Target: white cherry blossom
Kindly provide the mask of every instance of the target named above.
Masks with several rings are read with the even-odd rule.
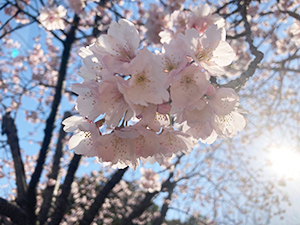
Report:
[[[78,95],[76,103],[76,110],[83,116],[93,121],[102,113],[97,109],[96,105],[98,104],[97,99],[97,95],[99,95],[98,91],[99,83],[90,81],[86,81],[82,83],[77,83],[72,85],[72,91],[73,91],[78,94]]]
[[[225,32],[224,28],[220,28],[216,25],[211,25],[205,32],[201,37],[199,33],[196,29],[189,29],[185,31],[185,34],[178,34],[178,39],[183,42],[183,47],[187,54],[192,57],[194,61],[202,67],[213,75],[222,75],[225,73],[223,67],[229,65],[235,57],[235,54],[233,50],[227,42],[225,42]]]
[[[237,132],[243,130],[246,124],[246,122],[244,118],[240,113],[236,111],[233,111],[226,115],[219,115],[215,114],[212,121],[212,125],[214,129],[218,135],[224,136],[232,138],[232,137],[236,136]]]
[[[104,75],[106,74],[104,69],[102,65],[100,64],[98,60],[94,54],[89,48],[89,45],[88,47],[84,47],[80,48],[79,56],[82,58],[83,65],[80,69],[78,74],[83,78],[86,80],[89,80],[98,81],[102,80]]]
[[[82,117],[72,116],[61,122],[65,125],[64,130],[67,132],[74,132],[75,130],[75,135],[72,136],[69,141],[69,149],[74,149],[75,153],[77,154],[84,155],[90,157],[97,156],[97,148],[98,148],[100,144],[98,141],[99,136],[100,138],[100,133],[99,129],[97,125]]]
[[[63,19],[66,15],[67,11],[62,5],[57,6],[59,7],[44,8],[46,7],[41,8],[40,12],[38,13],[40,14],[38,18],[41,24],[48,30],[55,30],[59,29],[63,30],[65,28],[65,24]]]

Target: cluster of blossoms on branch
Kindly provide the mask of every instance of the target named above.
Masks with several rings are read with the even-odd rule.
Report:
[[[47,8],[41,8],[39,17],[40,23],[48,30],[52,30],[63,29],[65,28],[65,24],[63,19],[66,15],[67,11],[64,7],[60,5],[61,6],[55,7],[55,6]]]
[[[161,38],[162,50],[152,53],[146,48],[139,48],[140,42],[140,36],[135,26],[129,21],[122,19],[117,22],[112,22],[106,34],[100,36],[94,44],[81,49],[79,54],[84,65],[80,69],[79,74],[85,81],[73,85],[72,90],[78,94],[76,108],[82,117],[73,116],[63,121],[66,131],[77,133],[69,140],[69,149],[75,149],[76,153],[91,157],[95,156],[99,157],[100,161],[115,164],[120,168],[128,166],[135,168],[139,163],[139,158],[150,162],[159,161],[163,157],[171,157],[174,153],[191,151],[197,140],[207,143],[213,143],[218,136],[233,137],[245,127],[245,118],[238,112],[239,98],[233,89],[227,88],[220,88],[210,81],[211,76],[220,76],[224,74],[224,66],[230,65],[236,55],[230,46],[225,40],[225,29],[213,15],[208,16],[202,20],[202,24],[177,32],[163,32],[160,36],[169,38]],[[198,10],[207,10],[207,7],[199,7]]]

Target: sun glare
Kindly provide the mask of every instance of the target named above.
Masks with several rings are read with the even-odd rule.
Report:
[[[277,148],[279,147],[270,149],[270,160],[272,165],[272,169],[276,172],[277,175],[286,177],[287,178],[293,178],[300,177],[300,153],[294,150],[286,148],[287,147]]]

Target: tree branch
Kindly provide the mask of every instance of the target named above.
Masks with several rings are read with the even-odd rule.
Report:
[[[161,190],[150,193],[151,192],[147,192],[145,197],[140,203],[140,204],[135,206],[133,211],[128,217],[123,219],[121,223],[121,225],[133,225],[132,220],[142,215],[142,214],[147,208],[151,206],[152,203],[151,200],[154,196],[160,192],[165,190],[165,189],[169,190],[173,190],[175,187],[177,182],[172,182],[170,181],[174,175],[174,172],[181,159],[184,155],[184,153],[181,153],[178,157],[177,155],[177,160],[174,164],[173,167],[172,172],[170,172],[168,179],[162,183]]]
[[[3,215],[8,217],[12,220],[11,221],[17,224],[23,225],[26,220],[26,216],[25,211],[24,211],[19,207],[16,205],[15,205],[0,197],[0,215]]]
[[[251,54],[255,56],[255,59],[251,62],[246,71],[241,74],[237,79],[231,81],[224,85],[220,85],[223,87],[229,87],[234,89],[238,92],[242,86],[246,83],[248,79],[254,75],[255,71],[258,67],[259,62],[260,63],[264,56],[264,54],[260,51],[253,45],[253,41],[251,37],[251,33],[252,34],[250,25],[247,19],[247,6],[244,2],[244,4],[241,3],[241,14],[243,19],[246,35],[246,40],[248,43],[250,48]]]
[[[34,20],[32,21],[39,23],[37,24],[41,24],[39,20],[38,21],[37,16],[34,16],[29,13],[25,11],[21,8],[19,6],[17,3],[15,4],[11,2],[9,2],[9,3],[17,8],[18,8],[18,10],[32,19]],[[63,41],[54,31],[45,29],[48,31],[56,38],[60,41],[63,42]],[[62,33],[65,33],[63,32],[65,31],[61,30]],[[31,8],[35,11],[33,7],[31,7]],[[74,21],[73,19],[73,23],[74,25]],[[76,13],[75,16],[77,17]],[[22,25],[24,26],[27,24]],[[30,5],[29,6],[30,8]]]
[[[288,13],[287,14],[295,19],[298,19],[296,20],[300,21],[300,15],[294,12],[290,11],[284,11],[280,10],[280,12],[284,13]]]
[[[127,171],[128,167],[127,167],[123,169],[120,169],[116,172],[115,172],[111,178],[106,184],[103,188],[98,194],[95,199],[93,203],[87,211],[85,212],[83,217],[81,221],[80,220],[80,225],[87,225],[91,224],[95,216],[96,216],[100,209],[106,198],[110,192],[114,187],[122,178],[125,172]]]
[[[67,208],[69,202],[68,199],[71,189],[71,184],[72,184],[74,180],[75,174],[77,170],[82,156],[80,155],[74,154],[74,155],[69,165],[68,171],[63,184],[61,187],[61,193],[59,197],[57,198],[55,210],[52,215],[51,221],[50,221],[49,225],[55,225],[55,224],[59,225],[64,215]]]
[[[23,207],[25,203],[27,187],[24,166],[21,156],[19,144],[19,140],[18,138],[16,125],[10,115],[10,112],[8,112],[3,116],[2,127],[2,135],[6,134],[7,136],[7,141],[10,147],[14,163],[14,167],[16,176],[17,194],[17,198],[16,201],[19,206]]]
[[[173,192],[176,185],[171,185],[168,191],[169,194],[168,195],[161,209],[160,216],[161,217],[156,218],[152,224],[153,225],[161,225],[163,222],[166,216],[166,214],[169,208],[169,202],[171,201]]]
[[[4,38],[5,36],[11,33],[12,33],[17,30],[25,27],[29,25],[30,25],[36,21],[32,21],[26,24],[22,24],[15,27],[16,28],[11,29],[8,31],[3,32],[3,33],[0,37],[0,39]]]
[[[9,6],[9,2],[7,2],[0,7],[0,11],[6,7],[8,4]]]
[[[127,217],[122,220],[121,225],[133,225],[132,220],[135,218],[139,217],[146,209],[152,205],[152,203],[151,201],[154,196],[160,192],[157,191],[155,191],[151,193],[149,192],[147,192],[144,198],[140,203],[141,204],[136,205],[132,213]]]
[[[79,23],[79,17],[75,14],[73,21],[73,24],[64,42],[64,49],[62,54],[62,58],[60,66],[58,81],[55,89],[55,93],[50,114],[46,122],[46,127],[44,131],[45,133],[44,138],[37,162],[35,170],[30,181],[27,196],[27,212],[29,220],[28,219],[28,224],[35,224],[36,218],[35,212],[36,200],[36,188],[40,178],[44,165],[49,146],[51,141],[52,135],[53,130],[57,112],[59,107],[62,95],[63,85],[67,70],[68,61],[70,56],[71,47],[75,39],[75,34],[77,27]]]
[[[61,129],[60,130],[55,153],[53,160],[52,170],[48,177],[49,181],[50,179],[56,181],[53,185],[51,181],[51,183],[47,185],[47,186],[43,193],[43,202],[39,213],[38,218],[40,225],[44,224],[47,221],[48,217],[49,209],[50,209],[53,197],[53,193],[56,186],[56,182],[58,182],[58,178],[60,167],[60,161],[63,154],[62,150],[63,148],[63,141],[65,137],[66,133],[63,129],[63,125],[61,125]],[[71,112],[65,112],[63,119],[63,120],[71,116]]]
[[[159,193],[159,191],[156,191],[152,192],[147,192],[143,200],[139,204],[135,206],[133,212],[127,217],[122,220],[121,225],[133,225],[132,220],[142,215],[142,214],[146,209],[152,205],[152,203],[151,201],[154,196]],[[172,172],[171,172],[168,179],[164,182],[163,183],[160,191],[162,191],[167,188],[168,189],[172,189],[174,188],[173,185],[177,184],[169,181],[173,177],[174,173]]]
[[[14,19],[14,17],[18,15],[21,11],[19,10],[10,18],[1,26],[0,31],[13,19]]]

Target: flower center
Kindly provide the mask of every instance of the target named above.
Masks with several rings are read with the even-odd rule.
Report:
[[[199,62],[204,61],[209,61],[212,57],[212,49],[208,48],[204,48],[206,49],[199,50],[197,54],[195,56],[198,60]]]
[[[143,85],[148,82],[150,82],[150,81],[147,77],[145,73],[146,72],[141,72],[143,73],[137,74],[136,83],[138,85]]]

